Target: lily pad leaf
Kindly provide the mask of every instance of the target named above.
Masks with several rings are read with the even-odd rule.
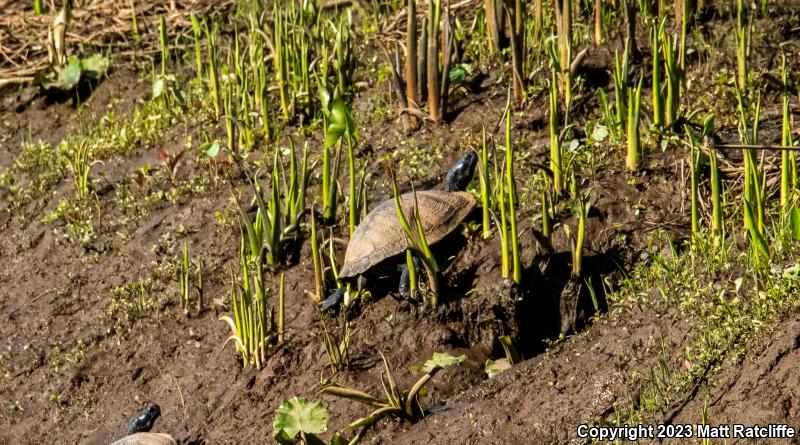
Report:
[[[283,436],[292,439],[299,433],[310,434],[317,434],[326,431],[329,414],[319,402],[313,402],[301,397],[294,397],[283,402],[276,412],[276,416],[273,426],[273,435],[276,437]]]
[[[462,363],[466,357],[465,355],[453,356],[447,353],[434,353],[432,359],[426,361],[423,366],[423,370],[427,373],[431,372],[435,369],[441,368],[445,368],[453,365]]]

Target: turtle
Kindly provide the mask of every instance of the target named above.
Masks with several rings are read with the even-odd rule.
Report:
[[[168,434],[160,433],[153,433],[149,432],[152,428],[156,419],[160,416],[161,412],[159,405],[155,404],[151,404],[146,409],[139,413],[130,420],[125,437],[112,443],[111,445],[177,445],[176,441]]]
[[[472,180],[477,163],[477,154],[473,151],[468,151],[448,172],[444,181],[442,190],[430,190],[403,194],[400,198],[405,215],[411,215],[416,194],[420,217],[427,243],[433,244],[441,240],[454,231],[477,205],[476,199],[465,189]],[[397,214],[395,200],[391,198],[383,202],[373,209],[355,229],[347,245],[344,263],[338,275],[339,280],[348,280],[357,279],[359,289],[365,287],[364,273],[388,259],[404,252],[408,248],[406,236]],[[345,288],[339,287],[322,304],[323,310],[333,307],[344,297]],[[404,264],[398,267],[402,270],[399,287],[401,295],[407,294],[409,287],[409,272]],[[421,262],[414,257],[415,264],[421,267]]]

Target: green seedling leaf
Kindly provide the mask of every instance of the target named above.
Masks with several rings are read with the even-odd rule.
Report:
[[[299,433],[310,434],[318,434],[326,431],[329,414],[319,402],[313,402],[301,397],[294,397],[283,402],[276,412],[276,416],[273,426],[273,434],[276,438],[286,436],[291,440]]]
[[[766,242],[756,226],[754,212],[749,202],[745,200],[744,202],[745,218],[745,222],[751,236],[751,240],[754,244],[757,250],[764,258],[769,259],[769,250]]]
[[[449,71],[449,78],[452,83],[455,84],[464,82],[468,76],[472,73],[472,66],[469,64],[459,64]]]
[[[790,223],[791,231],[792,235],[795,240],[800,240],[800,208],[793,206],[790,211]]]
[[[600,125],[595,125],[592,134],[592,139],[596,142],[600,143],[604,141],[609,135],[609,131],[606,126]]]
[[[155,99],[161,96],[165,90],[165,81],[164,79],[159,77],[159,78],[154,81],[152,85],[152,98]]]
[[[106,57],[99,53],[98,53],[86,59],[82,59],[80,65],[84,75],[95,80],[99,79],[108,69],[110,65],[110,60]]]
[[[703,124],[703,136],[711,136],[714,132],[714,114],[710,114],[705,117]]]
[[[430,373],[434,370],[440,368],[445,368],[453,365],[462,363],[466,357],[465,355],[453,356],[447,353],[434,353],[432,358],[424,363],[423,369],[426,373]]]
[[[489,378],[493,378],[505,370],[510,368],[511,364],[507,358],[502,358],[495,360],[487,359],[484,369],[487,374]]]
[[[330,441],[330,445],[348,445],[349,441],[341,436],[341,434],[337,431],[332,436]]]
[[[58,79],[54,83],[47,82],[43,85],[46,89],[55,88],[63,90],[69,90],[75,87],[79,82],[81,75],[81,65],[79,60],[75,55],[69,55],[68,64],[58,70]]]
[[[204,145],[202,150],[205,155],[214,158],[220,153],[220,142],[215,140],[214,142]]]
[[[323,111],[326,117],[330,117],[330,112],[331,114],[330,108],[331,96],[329,91],[321,85],[318,86],[318,92]]]
[[[578,139],[573,139],[565,144],[565,148],[570,152],[575,152],[581,145],[580,141],[576,140]]]
[[[341,139],[343,136],[347,135],[354,139],[358,138],[354,123],[346,104],[340,97],[335,97],[331,103],[329,120],[325,142],[325,146],[331,146]]]

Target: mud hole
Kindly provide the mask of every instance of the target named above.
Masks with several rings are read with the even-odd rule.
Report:
[[[519,213],[523,283],[516,288],[500,280],[500,241],[496,230],[488,241],[466,228],[452,236],[436,251],[443,260],[442,305],[429,312],[398,296],[395,282],[380,284],[372,299],[350,310],[352,366],[332,377],[320,338],[319,309],[306,295],[314,286],[307,232],[297,242],[297,253],[268,279],[275,284],[279,271],[286,274],[287,339],[260,370],[244,369],[227,341],[228,327],[216,318],[231,309],[213,303],[227,291],[229,269],[236,266],[240,229],[221,222],[220,212],[229,207],[230,189],[247,190],[248,184],[231,166],[223,167],[223,182],[208,181],[208,171],[190,159],[181,163],[175,183],[205,178],[170,201],[160,200],[134,215],[120,205],[135,170],[150,162],[157,171],[150,189],[176,189],[160,165],[157,149],[180,147],[185,132],[200,137],[198,128],[175,127],[153,146],[132,147],[127,156],[111,158],[91,171],[98,190],[93,239],[85,245],[69,240],[63,223],[42,221],[72,189],[68,179],[12,212],[6,188],[0,202],[0,340],[0,443],[108,443],[122,436],[128,420],[147,403],[160,403],[162,414],[155,430],[170,433],[182,443],[269,443],[275,411],[282,401],[297,395],[317,400],[321,381],[327,378],[372,394],[381,393],[382,351],[394,370],[400,387],[410,387],[420,375],[415,369],[435,352],[467,355],[465,363],[443,370],[426,386],[429,394],[422,402],[436,411],[413,427],[384,419],[365,436],[366,443],[582,443],[573,432],[577,424],[610,421],[645,388],[643,376],[669,356],[668,367],[680,368],[686,335],[694,326],[655,309],[635,308],[620,316],[602,315],[592,320],[595,309],[585,285],[571,287],[570,239],[557,229],[551,249],[538,241],[538,197],[526,194]],[[620,153],[603,153],[591,175],[583,175],[581,188],[591,191],[583,277],[596,283],[601,314],[607,309],[601,283],[618,283],[629,270],[661,248],[651,236],[659,232],[678,245],[690,234],[688,182],[684,151],[673,146],[664,151],[652,146],[640,174],[627,174]],[[398,123],[375,115],[371,88],[360,92],[353,103],[361,137],[357,154],[360,160],[414,156],[413,147],[439,147],[438,155],[417,170],[406,169],[400,179],[403,189],[438,186],[447,168],[465,149],[474,148],[481,127],[500,123],[506,98],[505,88],[488,75],[480,76],[469,97],[457,97],[447,126],[425,125],[409,138]],[[795,423],[800,416],[800,397],[797,366],[800,361],[800,319],[784,320],[761,351],[752,351],[738,366],[726,365],[701,391],[710,395],[709,411],[715,423]],[[4,137],[0,150],[0,169],[12,166],[24,142],[33,139],[56,144],[77,128],[80,116],[98,116],[111,107],[124,116],[148,96],[149,80],[128,69],[114,70],[78,108],[68,101],[51,103],[30,88],[2,91],[0,98]],[[519,153],[518,177],[527,182],[548,162],[547,95],[532,96],[514,123],[513,133]],[[199,315],[183,315],[174,273],[184,242],[205,263],[205,310]],[[504,356],[497,337],[510,334],[524,361],[489,380],[484,370],[486,360]],[[611,51],[592,49],[583,67],[592,87],[610,88]],[[324,396],[333,431],[366,414],[362,404]],[[688,395],[666,415],[674,423],[699,423],[702,399]],[[389,171],[376,161],[368,187],[371,206],[390,197]],[[564,341],[553,343],[562,331],[563,295],[569,295],[578,314],[576,329]],[[766,137],[780,138],[780,109],[767,108],[763,127]],[[600,115],[596,97],[588,92],[577,101],[576,114]],[[576,229],[577,219],[564,206],[556,210],[555,223]],[[754,66],[770,65],[776,53],[758,52]],[[694,65],[700,83],[716,59]],[[766,31],[773,40],[786,39],[784,26]],[[725,125],[719,135],[735,139],[735,127]],[[341,330],[342,320],[325,314],[328,325]],[[320,175],[315,171],[308,193],[317,193]],[[728,26],[728,20],[709,18],[708,27]],[[133,296],[140,285],[147,289],[145,302]],[[320,141],[311,139],[311,155],[318,158]],[[730,158],[731,176],[742,160]],[[586,131],[581,118],[573,132]],[[19,177],[17,185],[23,188],[30,178]],[[252,155],[270,157],[267,150]],[[345,238],[346,226],[336,230]]]

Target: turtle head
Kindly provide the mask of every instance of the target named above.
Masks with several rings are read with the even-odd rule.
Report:
[[[127,434],[130,435],[141,432],[148,432],[152,428],[155,421],[161,414],[160,406],[157,404],[150,405],[144,410],[131,419],[128,425]]]
[[[444,183],[444,191],[464,191],[473,177],[477,163],[478,155],[473,151],[469,151],[448,171]]]

